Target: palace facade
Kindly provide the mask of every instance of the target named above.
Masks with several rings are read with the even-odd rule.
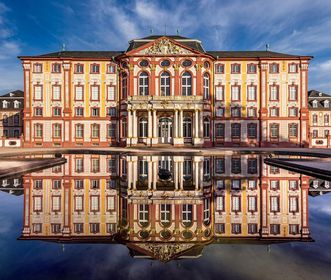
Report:
[[[64,155],[68,163],[23,176],[24,198],[23,230],[20,239],[27,240],[45,240],[57,242],[121,243],[127,246],[132,257],[149,258],[165,261],[184,258],[195,258],[201,256],[203,248],[208,244],[237,243],[271,244],[276,242],[311,241],[308,214],[309,177],[297,174],[264,164],[264,156],[252,154],[248,155],[230,154],[219,156],[159,156],[78,155]]]
[[[307,90],[308,82],[308,65],[311,57],[285,54],[268,51],[204,51],[201,41],[180,36],[150,36],[130,41],[127,51],[64,51],[34,56],[20,56],[23,65],[25,101],[24,112],[24,147],[87,147],[96,146],[103,147],[116,145],[125,146],[151,146],[166,145],[181,146],[188,145],[210,147],[208,146],[307,147],[309,143]]]

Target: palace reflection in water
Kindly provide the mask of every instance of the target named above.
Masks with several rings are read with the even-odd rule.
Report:
[[[130,156],[108,155],[64,155],[68,159],[66,164],[23,176],[24,198],[24,218],[21,239],[47,240],[58,242],[122,243],[128,247],[132,256],[136,257],[158,259],[162,261],[184,258],[192,258],[201,256],[203,247],[211,243],[249,243],[264,244],[293,241],[311,241],[308,222],[308,201],[309,177],[265,165],[261,155],[245,155],[227,154],[223,156]]]

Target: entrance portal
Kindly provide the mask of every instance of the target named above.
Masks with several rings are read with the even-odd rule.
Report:
[[[164,117],[159,120],[159,136],[160,140],[159,143],[166,144],[167,144],[171,143],[172,133],[172,119],[170,118]]]

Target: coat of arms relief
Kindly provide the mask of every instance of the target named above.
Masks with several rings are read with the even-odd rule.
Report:
[[[154,44],[148,48],[144,49],[139,52],[139,54],[146,55],[156,55],[185,54],[185,55],[192,54],[192,52],[174,44],[168,39],[164,38]]]

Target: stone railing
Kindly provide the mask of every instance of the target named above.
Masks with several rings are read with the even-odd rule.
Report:
[[[147,101],[145,102],[152,101],[182,101],[186,102],[191,101],[203,101],[203,96],[129,96],[127,99],[127,101]]]

